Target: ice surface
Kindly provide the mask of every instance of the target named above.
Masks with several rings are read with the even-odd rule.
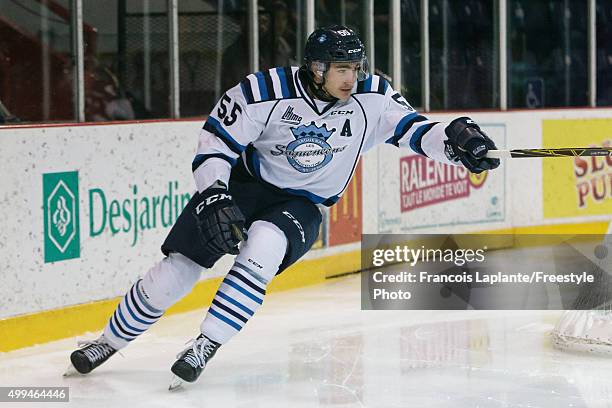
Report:
[[[552,349],[548,335],[561,312],[455,311],[360,311],[360,276],[352,275],[312,287],[269,295],[262,307],[241,333],[221,348],[198,382],[171,393],[167,389],[171,376],[169,368],[186,341],[196,335],[204,310],[164,318],[129,346],[90,375],[62,378],[77,339],[73,338],[0,355],[0,386],[70,386],[70,404],[55,403],[49,406],[96,407],[266,407],[454,407],[612,407],[612,359],[586,355],[569,354]],[[38,406],[33,403],[0,403],[0,408]],[[78,339],[96,337],[93,333]]]

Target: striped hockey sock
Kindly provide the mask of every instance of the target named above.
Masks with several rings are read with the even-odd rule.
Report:
[[[266,291],[267,282],[263,280],[261,276],[255,273],[249,268],[240,263],[236,262],[221,284],[216,294],[206,317],[201,326],[201,332],[216,342],[224,343],[239,332],[262,304]]]
[[[138,280],[130,289],[126,294],[114,312],[104,330],[104,336],[111,345],[117,349],[125,347],[127,344],[145,331],[163,315],[164,311],[156,309],[149,304],[142,289],[142,280]]]

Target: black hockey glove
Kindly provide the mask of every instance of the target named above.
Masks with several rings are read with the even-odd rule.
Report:
[[[461,117],[454,120],[447,126],[445,131],[448,138],[445,142],[445,153],[449,160],[456,162],[461,162],[471,173],[480,173],[486,170],[491,170],[497,168],[500,164],[499,159],[486,158],[487,151],[497,149],[494,143],[479,127],[474,121],[467,117]]]
[[[215,185],[198,194],[199,198],[199,202],[195,207],[194,214],[202,243],[207,250],[214,254],[220,255],[229,254],[237,255],[239,242],[248,239],[245,227],[245,219],[239,208],[234,203],[232,197],[227,189],[220,186]]]

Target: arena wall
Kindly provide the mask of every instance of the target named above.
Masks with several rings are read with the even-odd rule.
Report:
[[[0,277],[0,352],[101,329],[124,291],[162,257],[158,247],[195,188],[190,170],[201,120],[116,124],[0,127],[2,175],[0,226]],[[439,166],[391,146],[382,146],[365,155],[356,176],[339,204],[325,211],[321,237],[309,255],[273,281],[270,291],[289,289],[319,282],[331,277],[360,270],[359,241],[361,233],[460,232],[482,231],[520,233],[572,232],[599,233],[606,230],[612,211],[612,157],[591,159],[509,159],[497,170],[477,178],[460,170]],[[499,148],[564,147],[612,144],[612,109],[479,112],[469,114],[493,138]],[[167,312],[172,313],[206,307],[232,260],[226,256],[212,269],[206,271],[192,293]],[[430,114],[434,120],[451,120],[457,113]]]

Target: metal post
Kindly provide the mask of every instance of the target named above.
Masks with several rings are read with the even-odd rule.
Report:
[[[43,121],[48,121],[50,118],[51,96],[51,78],[50,59],[49,50],[52,46],[49,33],[49,12],[47,2],[47,0],[42,0],[40,3],[40,33],[42,41],[41,54],[42,86],[42,117]]]
[[[589,106],[593,107],[597,107],[597,88],[596,45],[596,0],[588,0],[588,60],[589,68],[588,72],[589,90]]]
[[[180,115],[180,98],[179,63],[178,12],[178,0],[168,0],[169,30],[169,47],[170,51],[169,55],[170,73],[170,114],[172,118],[178,118]]]
[[[117,74],[120,86],[126,86],[127,60],[127,24],[126,20],[127,8],[127,0],[118,0],[116,13],[117,21]]]
[[[391,0],[391,34],[390,32],[391,39],[391,53],[392,57],[391,72],[394,88],[397,90],[401,90],[402,81],[401,74],[401,0]]]
[[[151,37],[150,21],[151,17],[150,12],[150,5],[149,0],[144,0],[142,4],[143,8],[143,79],[144,101],[145,108],[150,111],[151,107],[151,48],[152,44]]]
[[[306,0],[306,37],[307,37],[314,31],[315,27],[315,7],[314,0]]]
[[[223,74],[222,70],[223,64],[223,52],[224,48],[223,44],[224,32],[223,28],[224,26],[224,0],[217,0],[217,4],[216,47],[215,82],[215,93],[214,100],[219,100],[221,93],[225,91],[225,89],[221,89],[221,79]],[[249,61],[249,69],[250,67],[250,59]]]
[[[296,54],[298,65],[302,64],[303,58],[303,51],[305,40],[305,33],[303,32],[305,28],[305,24],[304,7],[302,0],[296,0],[296,14],[297,18],[296,35]]]
[[[77,122],[83,122],[85,119],[85,100],[84,77],[84,54],[83,31],[83,7],[82,0],[72,0],[72,41],[74,57],[74,79],[73,90],[74,110]]]
[[[250,72],[255,72],[259,71],[259,42],[258,19],[259,21],[258,12],[258,7],[257,0],[249,0],[248,5],[248,19],[249,41],[249,46],[250,50],[249,57],[249,66]]]
[[[507,91],[508,83],[507,68],[508,70],[507,55],[507,0],[499,0],[498,7],[499,30],[498,34],[499,38],[499,80],[500,110],[507,110],[508,106],[508,96]]]
[[[429,0],[421,0],[421,52],[422,58],[421,56],[422,100],[423,110],[426,112],[430,111],[430,60],[429,37]]]
[[[492,88],[491,97],[491,107],[494,108],[498,102],[499,98],[499,56],[500,52],[499,47],[499,1],[493,1],[493,38],[492,53],[491,84]]]
[[[442,91],[443,109],[449,109],[449,90],[448,86],[449,82],[449,27],[448,17],[449,11],[449,5],[448,0],[442,0],[442,73]]]
[[[564,92],[565,106],[571,106],[571,58],[570,24],[570,19],[571,17],[569,7],[569,0],[564,0],[563,5],[563,26],[564,34],[563,32],[564,55],[563,61],[564,67],[564,83],[565,81]]]
[[[373,73],[375,68],[375,48],[374,25],[374,0],[367,0],[364,8],[365,18],[365,30],[366,48],[366,52],[368,60],[370,67],[370,72]]]

